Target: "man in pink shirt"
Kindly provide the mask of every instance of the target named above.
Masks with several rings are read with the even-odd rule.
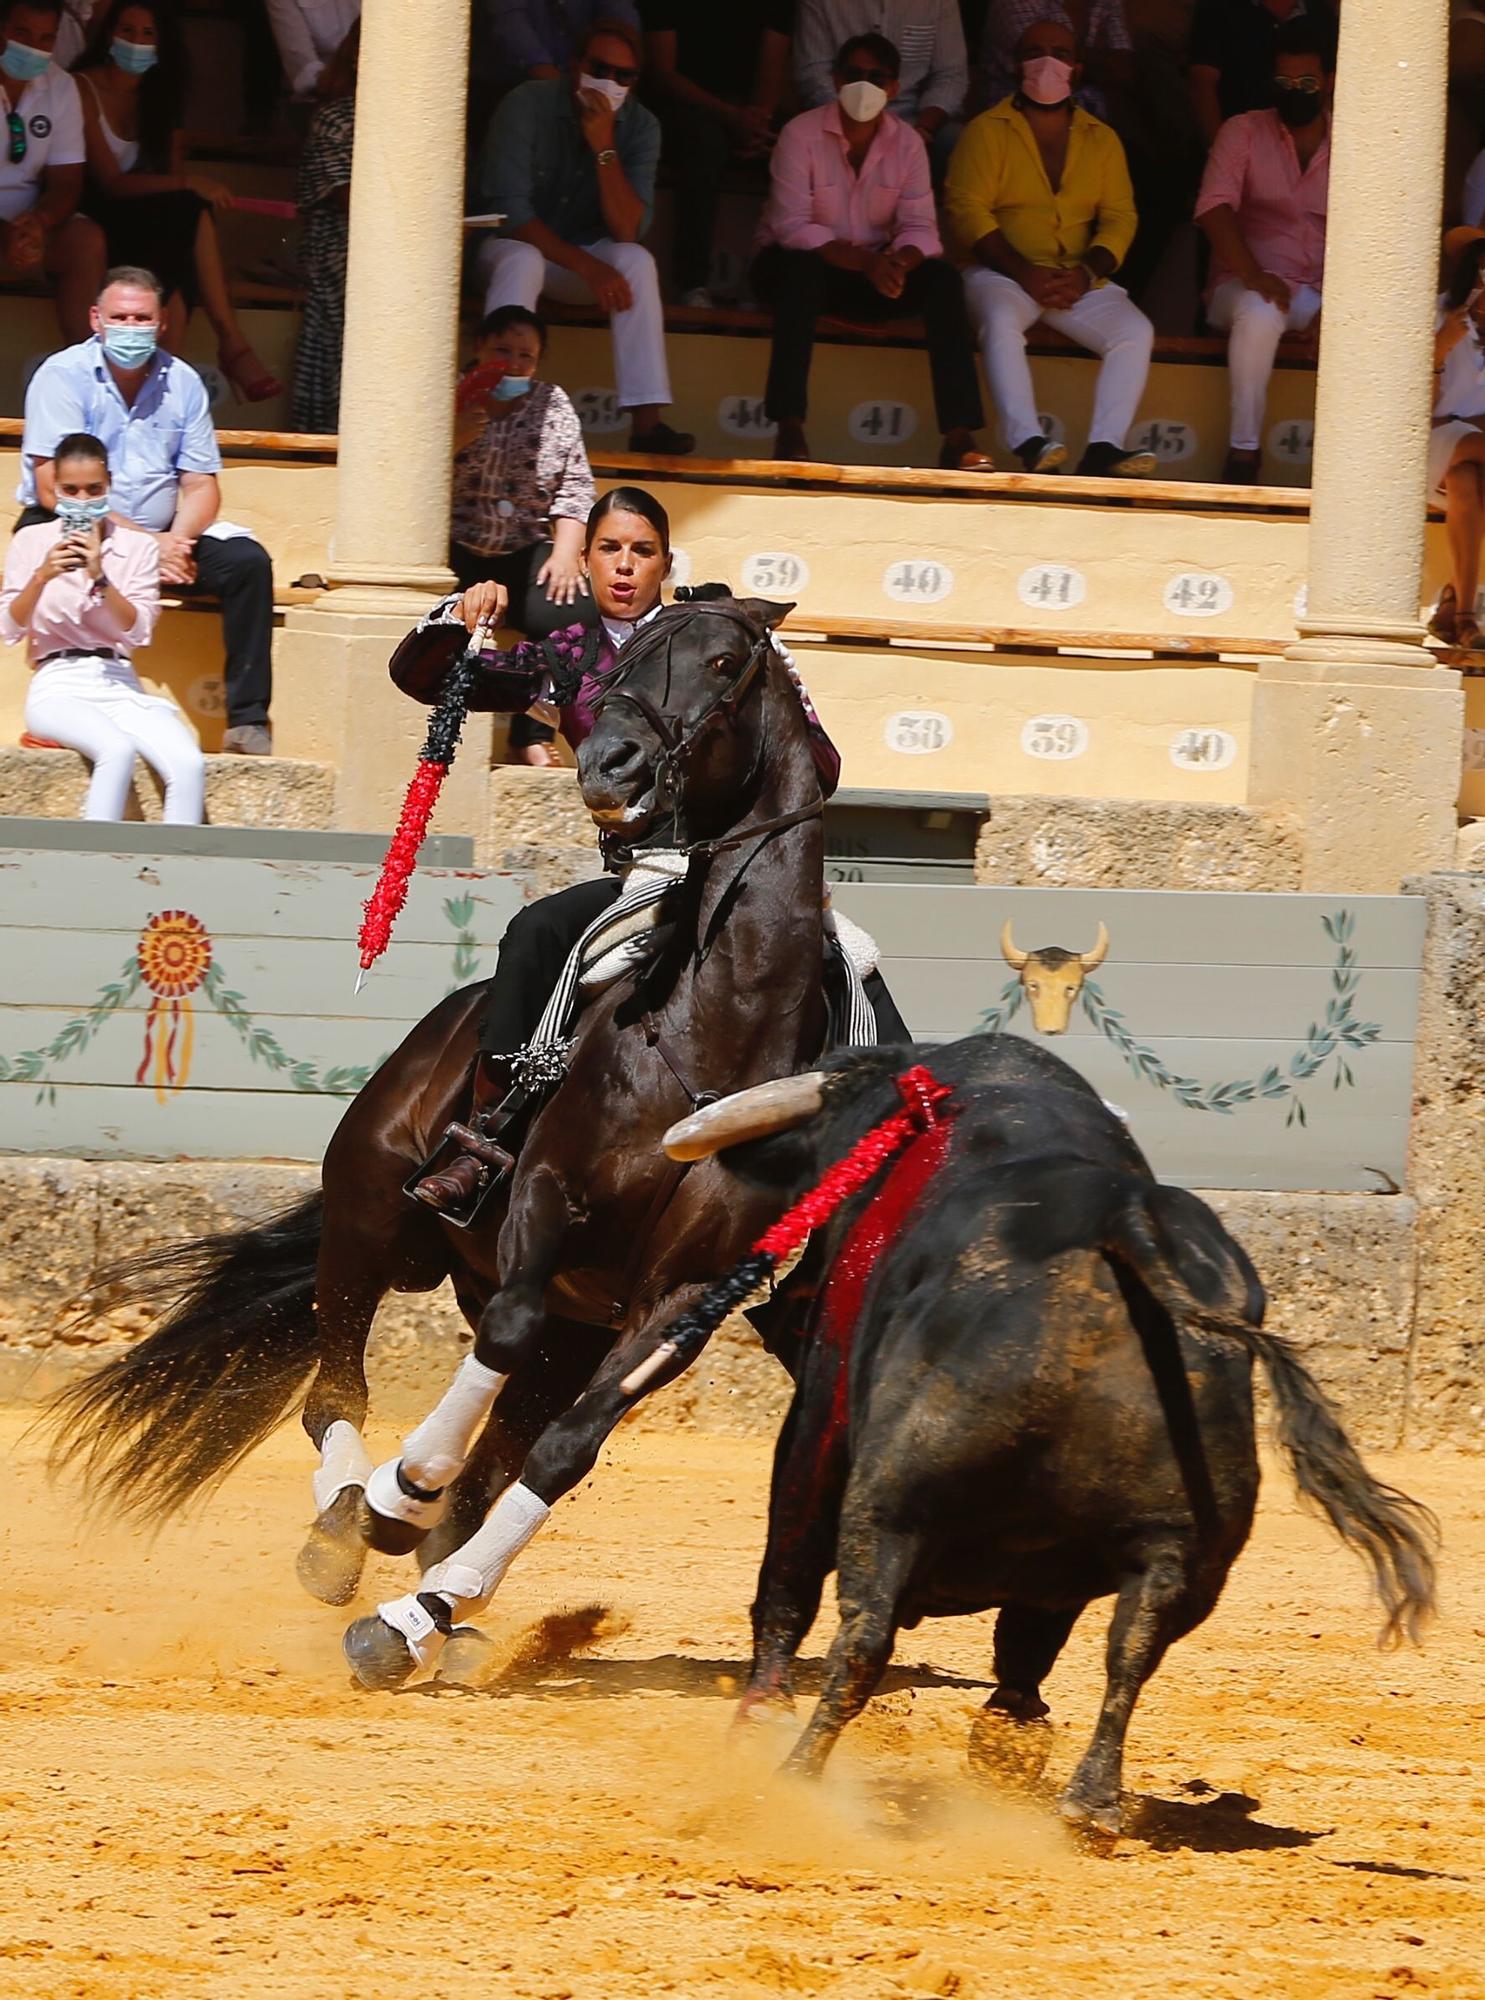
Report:
[[[921,135],[904,121],[885,115],[899,88],[900,56],[892,42],[876,33],[852,36],[840,48],[833,66],[836,101],[801,114],[784,126],[772,155],[770,196],[760,223],[751,278],[754,291],[774,312],[774,333],[764,408],[778,427],[775,456],[802,461],[810,456],[804,429],[808,378],[817,320],[827,312],[870,323],[921,315],[925,325],[938,425],[943,437],[941,466],[988,470],[992,462],[976,445],[974,434],[983,421],[973,347],[958,272],[943,256],[935,216],[928,154]]]
[[[1256,484],[1262,453],[1262,429],[1268,384],[1281,334],[1312,330],[1320,313],[1327,213],[1333,68],[1329,42],[1304,17],[1285,26],[1275,39],[1275,108],[1241,113],[1223,123],[1211,151],[1194,213],[1213,246],[1213,271],[1206,312],[1210,325],[1230,332],[1228,355],[1231,399],[1230,446],[1223,477],[1228,483]]]

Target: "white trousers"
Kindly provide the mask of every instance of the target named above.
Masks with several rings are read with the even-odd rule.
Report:
[[[1207,308],[1208,323],[1220,331],[1229,331],[1228,356],[1230,391],[1230,446],[1239,451],[1260,449],[1267,393],[1279,340],[1285,331],[1303,331],[1312,325],[1321,308],[1321,292],[1307,285],[1293,287],[1287,313],[1232,276],[1216,286]]]
[[[25,707],[27,731],[77,750],[94,765],[82,816],[90,821],[123,820],[137,754],[164,782],[164,823],[201,825],[204,813],[204,761],[197,740],[172,702],[145,694],[131,665],[123,660],[98,655],[45,662],[33,673]]]
[[[979,340],[986,378],[999,417],[1004,443],[1012,451],[1042,430],[1026,349],[1026,335],[1038,319],[1101,357],[1088,443],[1107,443],[1123,450],[1145,388],[1154,336],[1153,324],[1116,283],[1093,286],[1072,308],[1046,311],[1012,278],[983,267],[973,267],[964,273],[967,307]]]
[[[621,408],[669,404],[672,400],[666,352],[663,308],[655,259],[642,245],[603,238],[581,247],[618,270],[630,286],[631,308],[610,315],[617,400]],[[485,285],[484,309],[487,314],[502,305],[517,304],[535,311],[542,294],[570,304],[592,304],[593,295],[581,279],[564,267],[547,260],[537,247],[516,238],[487,238],[478,252],[478,266]]]

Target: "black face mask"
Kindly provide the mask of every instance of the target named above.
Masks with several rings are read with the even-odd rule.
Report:
[[[1290,129],[1299,129],[1317,120],[1324,111],[1323,94],[1306,92],[1280,83],[1275,88],[1275,108],[1282,122]]]

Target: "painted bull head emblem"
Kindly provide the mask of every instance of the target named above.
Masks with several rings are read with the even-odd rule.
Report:
[[[1015,946],[1011,922],[1007,919],[1001,934],[1001,950],[1008,964],[1018,973],[1031,1009],[1034,1026],[1039,1032],[1050,1035],[1067,1032],[1073,1003],[1087,975],[1105,960],[1110,941],[1106,927],[1100,922],[1094,948],[1082,954],[1053,946],[1023,952]]]

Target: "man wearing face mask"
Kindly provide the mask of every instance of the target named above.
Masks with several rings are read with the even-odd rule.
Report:
[[[921,135],[888,114],[898,86],[899,52],[885,37],[866,33],[845,41],[835,59],[836,102],[801,114],[784,127],[773,154],[770,197],[759,227],[751,284],[773,311],[774,329],[765,407],[777,426],[776,457],[799,460],[810,457],[804,433],[808,376],[817,319],[829,311],[875,322],[923,315],[945,467],[990,470],[991,460],[977,449],[973,433],[983,421],[971,338],[959,276],[943,256],[935,219],[928,153]]]
[[[75,213],[83,189],[86,153],[82,111],[77,84],[52,61],[60,20],[60,0],[0,0],[0,109],[6,125],[0,136],[0,277],[33,280],[43,272],[56,281],[56,312],[64,337],[77,340],[86,332],[89,308],[105,265],[104,238],[95,223]]]
[[[479,208],[506,217],[499,234],[488,238],[478,254],[487,314],[507,304],[534,311],[542,294],[569,303],[598,303],[610,318],[618,405],[631,413],[630,451],[679,456],[694,449],[694,438],[671,428],[661,417],[671,400],[661,297],[654,258],[639,240],[650,227],[660,143],[660,123],[632,94],[642,63],[641,37],[627,21],[601,20],[589,28],[568,80],[538,80],[521,84],[504,98],[491,121],[475,170]]]
[[[1283,27],[1275,41],[1274,109],[1245,112],[1224,123],[1210,153],[1195,212],[1214,252],[1206,318],[1214,328],[1229,331],[1230,443],[1223,477],[1227,483],[1254,484],[1259,476],[1266,395],[1279,341],[1284,332],[1312,332],[1320,315],[1327,215],[1333,61],[1328,40],[1304,19]]]
[[[221,748],[239,754],[270,755],[272,571],[266,550],[242,530],[219,521],[221,461],[204,383],[190,366],[158,347],[163,305],[158,278],[144,269],[124,266],[109,272],[92,311],[93,337],[49,357],[35,373],[26,393],[18,527],[51,519],[56,502],[56,451],[63,436],[84,431],[103,441],[111,469],[112,521],[148,532],[158,546],[160,579],[179,594],[204,589],[221,598],[225,649],[224,671],[227,723]]]
[[[1065,462],[1065,449],[1042,432],[1026,351],[1026,334],[1039,320],[1101,356],[1088,444],[1077,470],[1089,476],[1147,477],[1156,469],[1152,453],[1128,450],[1126,440],[1145,388],[1153,339],[1153,325],[1112,279],[1133,239],[1138,220],[1123,147],[1113,130],[1072,101],[1081,76],[1075,40],[1065,21],[1045,20],[1025,30],[1017,47],[1020,81],[1017,92],[970,122],[956,147],[946,182],[945,206],[985,367],[1006,444],[1029,472],[1053,472]]]

